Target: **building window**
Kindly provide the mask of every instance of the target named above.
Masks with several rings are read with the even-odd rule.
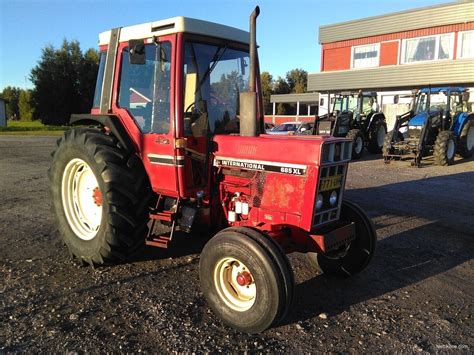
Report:
[[[375,44],[352,47],[352,68],[361,68],[374,67],[379,65],[380,44]]]
[[[474,58],[474,31],[470,31],[466,32],[460,32],[458,36],[458,58]]]
[[[447,34],[403,40],[402,47],[403,52],[402,55],[402,64],[418,62],[448,59],[452,59],[453,57],[454,35],[452,34]]]

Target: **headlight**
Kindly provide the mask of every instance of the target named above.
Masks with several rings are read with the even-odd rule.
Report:
[[[317,196],[316,203],[316,210],[320,210],[323,206],[323,198],[322,194],[318,194]]]
[[[337,198],[338,196],[337,191],[333,191],[330,196],[329,201],[330,204],[333,208],[337,203]]]

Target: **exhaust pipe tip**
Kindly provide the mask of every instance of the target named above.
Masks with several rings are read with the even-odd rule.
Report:
[[[250,69],[249,78],[249,90],[240,94],[240,136],[258,136],[259,130],[257,123],[257,104],[256,81],[256,70],[257,66],[256,62],[257,58],[256,33],[256,19],[260,13],[260,9],[257,5],[250,16],[249,21],[250,22],[249,27],[250,32],[249,45]]]

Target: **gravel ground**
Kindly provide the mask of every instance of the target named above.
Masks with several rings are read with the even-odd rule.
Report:
[[[178,235],[168,251],[143,246],[130,263],[111,267],[95,269],[75,265],[57,236],[48,192],[46,175],[55,138],[39,137],[0,137],[0,269],[1,277],[0,351],[56,352],[60,351],[103,352],[117,351],[126,352],[229,352],[244,351],[297,353],[323,351],[377,352],[382,351],[398,352],[460,350],[468,354],[474,350],[472,296],[474,292],[474,160],[460,161],[449,167],[435,167],[428,159],[422,168],[411,168],[408,162],[396,162],[385,166],[380,159],[371,158],[352,163],[349,170],[346,195],[367,210],[376,225],[379,241],[374,259],[366,271],[347,280],[337,280],[315,273],[301,253],[289,256],[297,279],[294,309],[284,324],[258,335],[249,336],[226,327],[210,312],[198,287],[198,269],[199,253],[206,240],[205,236]]]

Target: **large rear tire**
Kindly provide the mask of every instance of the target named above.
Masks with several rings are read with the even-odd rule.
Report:
[[[434,155],[435,164],[445,166],[453,164],[456,151],[456,137],[452,131],[443,131],[439,132],[435,142],[433,155]]]
[[[353,143],[352,148],[352,159],[354,160],[359,159],[363,156],[365,142],[364,135],[361,130],[357,129],[352,129],[347,133],[346,138],[347,138],[351,139]]]
[[[337,250],[324,254],[308,253],[307,255],[311,263],[325,274],[341,277],[348,277],[361,271],[368,265],[375,251],[377,236],[375,228],[371,220],[359,206],[346,200],[343,200],[341,210],[341,220],[346,221],[350,221],[355,223],[356,233],[355,239],[349,244]]]
[[[148,212],[148,204],[150,193],[148,179],[141,162],[138,157],[125,151],[114,137],[98,129],[89,129],[77,128],[66,132],[58,142],[57,148],[52,155],[53,159],[49,173],[51,194],[59,232],[71,254],[81,262],[93,265],[112,264],[126,259],[143,242],[147,232]]]
[[[381,153],[384,145],[385,136],[387,132],[387,128],[385,123],[382,119],[378,119],[375,123],[371,129],[369,135],[369,141],[367,147],[368,151],[373,154]]]
[[[459,153],[463,158],[467,158],[471,157],[474,153],[474,118],[471,118],[465,123],[460,135],[459,144]]]
[[[281,258],[281,254],[273,245],[271,241],[265,240],[247,228],[228,228],[216,234],[205,246],[200,257],[200,275],[201,289],[211,309],[228,325],[239,330],[250,333],[258,333],[278,323],[286,313],[293,293],[293,280],[290,271],[286,265],[287,261]]]

